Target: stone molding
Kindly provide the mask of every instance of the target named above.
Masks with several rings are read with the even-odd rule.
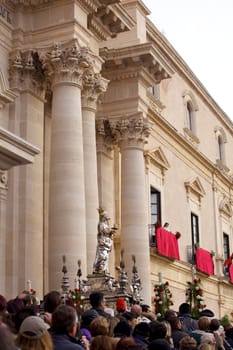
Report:
[[[119,80],[119,75],[122,75],[121,79],[128,78],[128,76],[124,77],[126,71],[128,75],[136,76],[134,74],[138,74],[139,70],[143,68],[147,71],[151,79],[150,83],[160,83],[164,79],[170,78],[173,72],[161,54],[155,47],[152,43],[144,43],[146,44],[135,45],[128,48],[111,49],[105,48],[100,49],[100,56],[104,59],[105,63],[103,65],[103,73],[107,78],[111,78],[111,80]]]
[[[55,43],[51,49],[46,52],[40,54],[40,57],[45,74],[50,81],[52,86],[60,84],[71,84],[76,85],[81,88],[82,84],[83,73],[88,69],[92,68],[94,64],[91,53],[89,48],[79,46],[77,40],[75,40],[72,42],[62,46],[61,43]]]
[[[148,119],[143,118],[143,113],[139,112],[129,116],[124,116],[115,120],[111,120],[110,123],[111,130],[114,138],[121,148],[121,149],[128,148],[135,148],[139,149],[144,150],[144,145],[146,144],[151,131],[151,124]]]
[[[113,156],[112,153],[115,143],[116,145],[116,140],[112,132],[110,124],[108,119],[101,118],[96,120],[96,137],[97,153],[102,152],[107,156],[112,159]]]
[[[7,198],[8,182],[8,176],[7,171],[4,171],[0,170],[0,200],[6,200]]]
[[[12,90],[7,88],[6,80],[5,79],[3,74],[1,70],[0,71],[0,110],[2,107],[3,109],[6,104],[14,102],[15,98],[16,98],[17,94],[15,94]]]
[[[25,91],[29,91],[44,101],[46,84],[42,66],[37,53],[30,50],[25,52],[19,51],[11,53],[9,75],[9,79],[11,88],[20,92]]]
[[[93,68],[89,68],[83,73],[82,84],[82,107],[85,108],[96,111],[97,103],[98,98],[107,90],[108,83],[109,81],[101,76],[99,73],[94,73],[94,72]]]

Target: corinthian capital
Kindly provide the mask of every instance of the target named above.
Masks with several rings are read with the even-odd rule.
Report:
[[[123,117],[115,121],[111,121],[111,129],[113,134],[115,138],[118,142],[121,148],[139,148],[143,149],[145,144],[146,144],[151,131],[151,124],[147,119],[143,118],[143,114],[139,112],[139,113],[125,117]]]
[[[46,84],[44,75],[41,63],[38,56],[37,52],[29,51],[24,52],[19,51],[11,53],[10,64],[10,72],[9,70],[10,82],[11,88],[20,91],[30,91],[38,97],[44,99],[45,89]]]
[[[86,47],[79,47],[77,40],[71,43],[63,46],[59,43],[54,44],[51,50],[41,55],[41,59],[43,68],[47,77],[51,80],[52,86],[59,84],[75,84],[81,87],[82,83],[82,77],[83,73],[93,65],[93,61],[89,49]]]
[[[83,75],[82,88],[82,106],[85,108],[89,108],[95,110],[98,98],[107,90],[108,83],[109,81],[101,76],[99,73],[94,73],[93,67],[85,71]]]

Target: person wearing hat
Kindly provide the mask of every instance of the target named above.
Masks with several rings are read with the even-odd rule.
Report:
[[[49,325],[44,322],[40,317],[36,316],[28,316],[22,323],[20,327],[18,335],[16,339],[16,345],[22,350],[32,349],[41,350],[53,350],[53,345],[51,337],[48,331]]]

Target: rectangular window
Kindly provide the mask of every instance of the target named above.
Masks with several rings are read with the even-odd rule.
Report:
[[[223,242],[224,256],[224,260],[227,260],[229,258],[230,254],[229,237],[229,235],[225,233],[223,233]],[[229,274],[229,266],[224,266],[224,274],[227,275]]]
[[[191,225],[192,243],[192,259],[194,262],[194,258],[195,250],[196,248],[199,243],[199,219],[197,215],[193,213],[191,213]]]
[[[150,237],[150,244],[153,245],[155,244],[155,224],[159,221],[161,224],[161,196],[160,192],[155,189],[156,188],[151,187],[150,192],[150,201],[151,217],[151,221],[149,233]]]

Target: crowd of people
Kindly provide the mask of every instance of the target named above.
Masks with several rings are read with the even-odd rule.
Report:
[[[12,300],[7,301],[4,297],[0,295],[0,349],[5,350],[112,350],[211,350],[233,350],[233,328],[230,321],[223,326],[210,310],[204,310],[199,319],[195,320],[191,317],[190,304],[182,303],[177,311],[171,309],[166,311],[163,319],[158,320],[149,305],[134,304],[129,307],[123,297],[117,298],[114,309],[106,307],[104,294],[98,291],[91,293],[89,297],[90,307],[80,315],[72,304],[68,305],[57,291],[52,291],[46,295],[40,308],[33,303],[30,294],[24,292]]]

